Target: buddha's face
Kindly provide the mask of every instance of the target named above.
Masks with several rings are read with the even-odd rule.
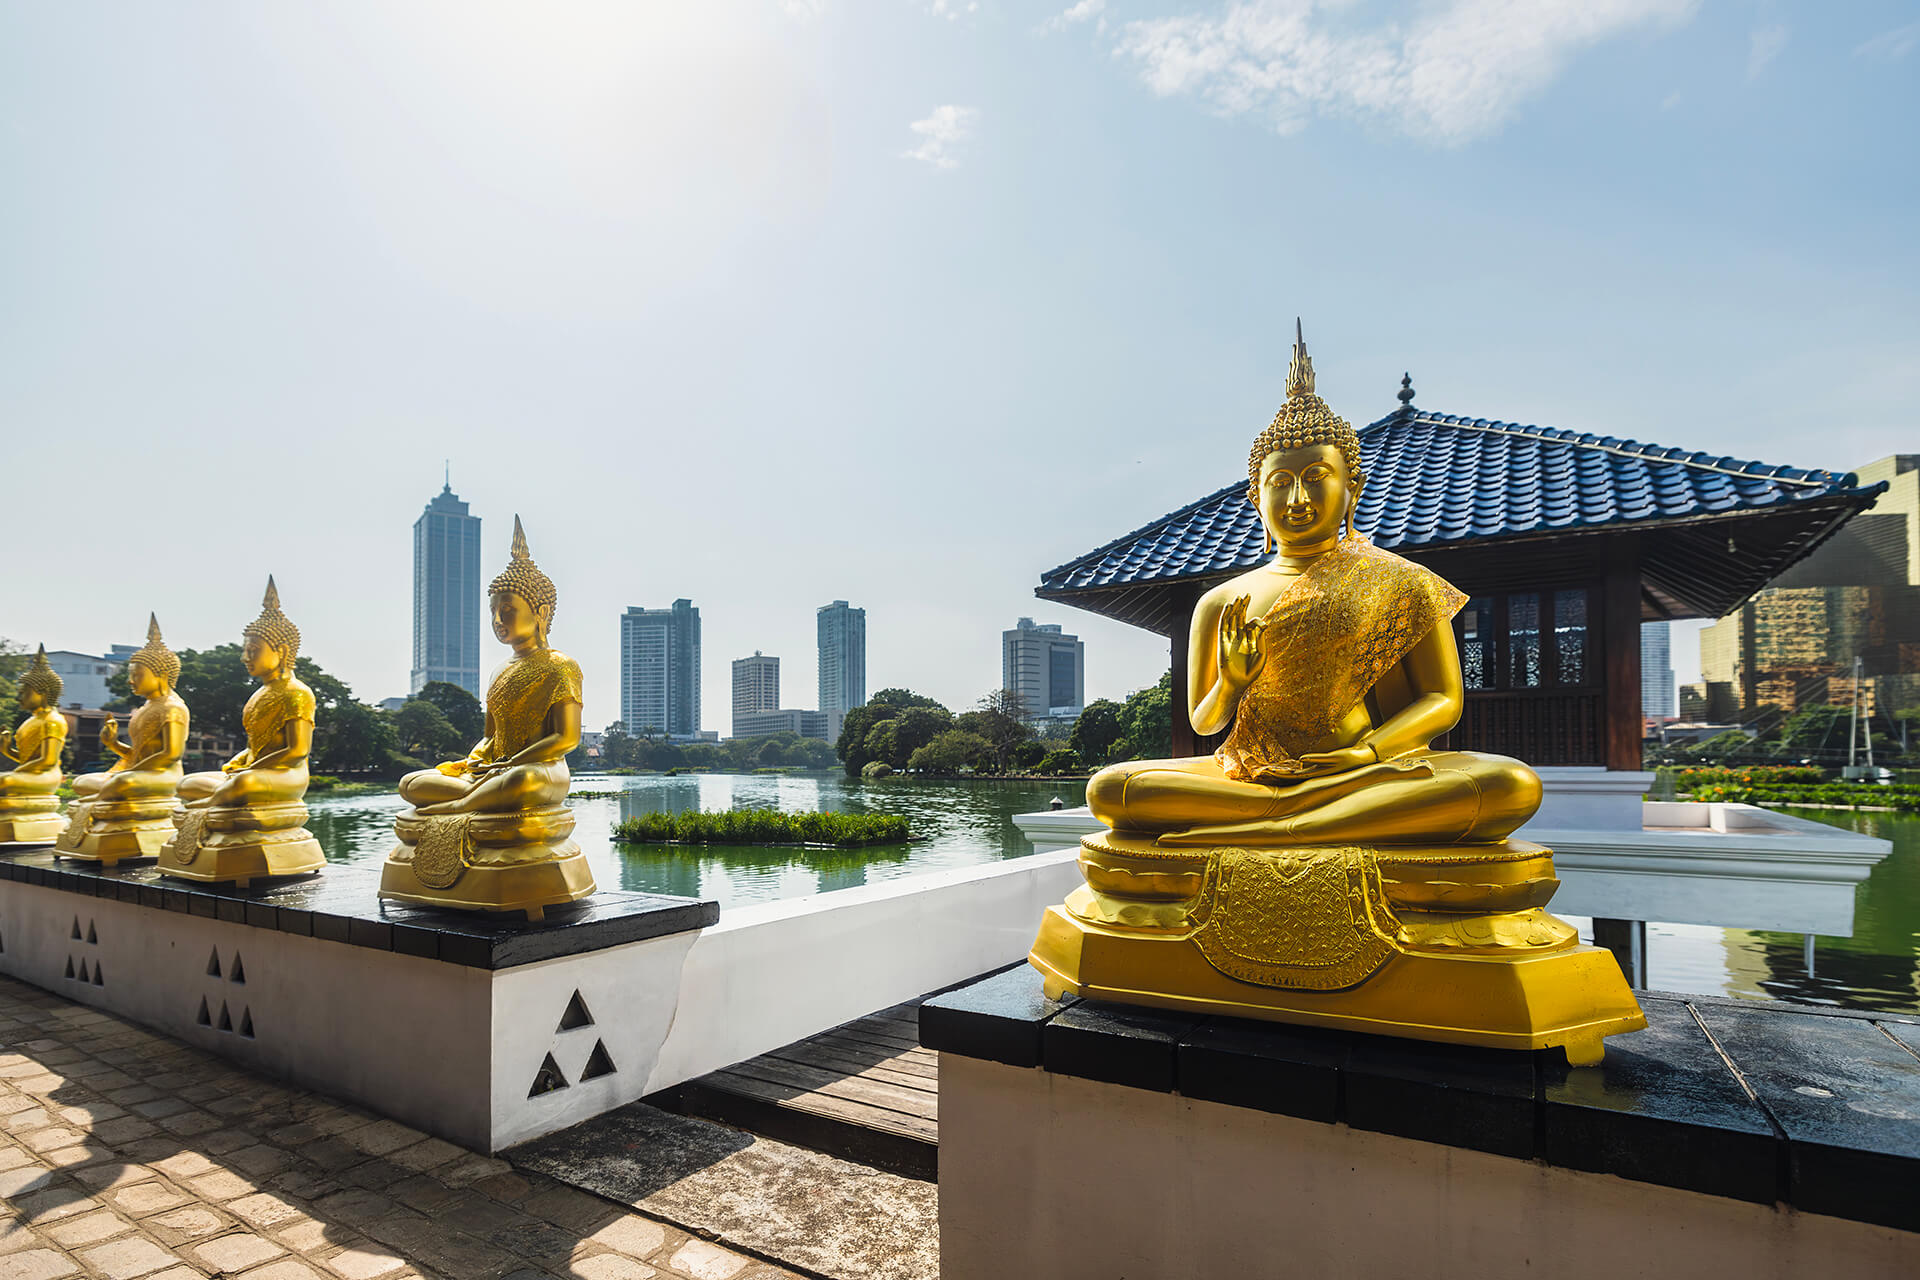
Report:
[[[1354,492],[1346,462],[1339,448],[1331,444],[1318,444],[1269,454],[1262,463],[1256,501],[1263,522],[1280,545],[1308,546],[1336,537],[1345,519]]]
[[[47,706],[47,698],[40,690],[23,686],[17,690],[17,701],[22,710],[31,713],[42,709]]]
[[[268,680],[280,673],[284,665],[284,656],[281,651],[258,636],[250,635],[246,636],[242,652],[243,663],[251,676],[260,680]]]
[[[497,640],[517,649],[538,639],[544,631],[540,614],[518,593],[502,591],[493,594],[490,599],[490,610],[493,630]]]
[[[143,662],[135,661],[129,664],[129,686],[134,695],[143,698],[150,699],[164,692],[164,681]]]

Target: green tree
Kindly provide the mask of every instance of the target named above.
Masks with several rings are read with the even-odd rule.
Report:
[[[623,721],[617,721],[607,726],[602,736],[600,760],[602,768],[615,768],[632,767],[632,740]]]
[[[1107,699],[1099,699],[1086,706],[1075,722],[1068,744],[1081,760],[1095,764],[1103,763],[1111,759],[1115,748],[1125,736],[1122,705]]]
[[[13,717],[17,710],[18,677],[25,671],[30,659],[24,648],[4,637],[0,637],[0,716]],[[7,727],[14,727],[10,722]]]
[[[1171,755],[1171,715],[1172,703],[1171,670],[1155,685],[1131,694],[1124,705],[1121,715],[1123,735],[1115,756],[1122,759],[1163,758]]]
[[[459,685],[444,681],[428,681],[412,698],[429,704],[437,708],[463,740],[470,744],[478,741],[484,732],[484,710],[478,698]]]
[[[479,736],[469,738],[457,729],[439,707],[423,698],[418,696],[408,699],[391,718],[399,749],[411,756],[430,761],[441,761],[463,758]]]
[[[1038,771],[1044,774],[1061,774],[1082,772],[1084,767],[1078,753],[1070,747],[1051,750],[1039,761]]]
[[[1852,721],[1852,708],[1845,704],[1817,704],[1802,708],[1781,724],[1780,745],[1782,753],[1795,759],[1844,760]]]
[[[958,729],[950,729],[940,733],[912,754],[908,766],[917,771],[933,773],[956,773],[966,768],[975,767],[993,758],[992,745],[977,734]]]
[[[1016,745],[1033,737],[1033,732],[1025,717],[1028,712],[1024,698],[1014,690],[1001,689],[984,696],[973,711],[964,714],[956,723],[958,727],[976,734],[989,743],[994,767],[1003,773],[1008,767],[1011,752]]]
[[[1046,744],[1038,739],[1030,738],[1015,745],[1011,750],[1009,757],[1010,762],[1016,770],[1033,770],[1049,753]]]
[[[877,727],[916,709],[931,711],[950,717],[951,713],[937,701],[906,689],[891,688],[879,692],[863,706],[852,710],[844,717],[840,737],[835,745],[838,758],[844,762],[849,778],[861,776],[867,763],[877,760],[893,765],[896,758],[903,764],[912,751],[897,752],[900,739],[897,731],[875,737]],[[927,739],[917,737],[923,730],[923,722],[916,721],[908,729],[906,741],[917,744]],[[884,753],[876,753],[875,746],[885,746]]]

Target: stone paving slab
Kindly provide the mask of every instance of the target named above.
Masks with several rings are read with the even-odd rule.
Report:
[[[797,1273],[526,1168],[480,1155],[319,1095],[232,1068],[231,1063],[112,1016],[0,976],[0,1280],[188,1280],[216,1276],[266,1280],[798,1280]]]
[[[538,1171],[685,1228],[836,1280],[938,1280],[938,1202],[936,1186],[635,1102],[507,1152],[522,1174]],[[689,1260],[681,1264],[693,1275],[705,1275]]]

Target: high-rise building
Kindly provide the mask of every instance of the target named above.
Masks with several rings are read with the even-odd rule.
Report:
[[[700,732],[701,628],[699,610],[683,597],[667,609],[628,608],[621,621],[621,718],[629,733],[662,732],[671,737],[693,737]]]
[[[428,682],[443,681],[460,686],[480,698],[483,692],[480,686],[480,622],[482,610],[480,579],[480,521],[450,489],[450,477],[440,493],[428,503],[414,526],[414,601],[413,652],[410,691],[418,693]]]
[[[781,732],[791,732],[801,737],[826,739],[826,714],[811,710],[782,709],[736,714],[733,720],[733,738],[749,738],[766,736]]]
[[[779,659],[756,652],[750,657],[732,661],[732,713],[735,736],[744,736],[739,726],[741,716],[757,713],[778,711],[779,707]]]
[[[1661,721],[1673,718],[1676,714],[1675,701],[1676,686],[1671,660],[1671,624],[1665,620],[1641,624],[1641,669],[1642,713],[1644,718]]]
[[[1767,725],[1810,704],[1851,701],[1854,695],[1853,666],[1856,656],[1862,661],[1865,706],[1889,713],[1920,704],[1920,455],[1892,455],[1856,469],[1861,483],[1887,482],[1889,489],[1818,548],[1739,608],[1701,632],[1702,694],[1710,718]]]
[[[1059,624],[1036,625],[1031,618],[1021,617],[1013,630],[1003,631],[1003,688],[1019,694],[1026,703],[1029,718],[1077,717],[1084,708],[1084,645],[1075,635],[1065,634]]]
[[[865,610],[853,608],[844,600],[837,600],[817,610],[818,668],[818,709],[827,715],[827,740],[837,741],[846,712],[866,704],[866,681]]]

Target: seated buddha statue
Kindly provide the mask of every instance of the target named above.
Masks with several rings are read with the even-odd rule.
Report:
[[[128,720],[128,741],[120,741],[118,720],[110,717],[101,728],[100,745],[116,759],[107,770],[76,776],[70,826],[56,846],[60,855],[112,865],[124,859],[154,857],[171,836],[189,724],[189,709],[174,689],[181,671],[180,659],[166,646],[155,616],[151,614],[146,644],[129,658],[126,670],[130,692],[141,701]]]
[[[68,731],[67,722],[57,709],[63,681],[47,662],[43,644],[18,683],[17,700],[26,717],[14,731],[0,726],[0,758],[14,762],[14,769],[0,774],[0,845],[44,845],[57,839],[69,822],[60,812],[57,791],[63,777],[61,759]]]
[[[319,870],[326,862],[321,847],[304,825],[309,812],[304,804],[317,703],[312,690],[294,674],[301,632],[282,610],[276,585],[270,575],[260,616],[243,629],[242,660],[249,674],[261,682],[242,709],[247,746],[218,770],[189,774],[178,787],[186,808],[177,816],[175,837],[160,851],[159,870],[167,876],[245,886],[254,878],[302,874]]]
[[[1032,957],[1050,991],[1507,1047],[1566,1046],[1571,1057],[1597,1061],[1601,1035],[1645,1025],[1608,953],[1580,945],[1575,931],[1543,910],[1556,885],[1550,851],[1509,837],[1538,810],[1542,784],[1526,764],[1500,756],[1431,746],[1459,722],[1465,697],[1452,619],[1468,597],[1431,571],[1372,544],[1352,524],[1365,473],[1358,434],[1316,394],[1311,360],[1297,334],[1286,403],[1250,450],[1247,491],[1277,555],[1203,594],[1191,616],[1187,700],[1194,730],[1227,737],[1211,756],[1116,763],[1089,780],[1087,806],[1109,830],[1082,840],[1083,886],[1046,917]],[[1549,962],[1585,983],[1595,972],[1607,990],[1606,1031],[1560,1023],[1526,1004],[1522,983],[1504,966],[1458,967],[1464,958]]]
[[[488,587],[493,633],[513,654],[491,677],[485,702],[484,736],[463,759],[405,775],[398,790],[413,807],[395,818],[396,844],[383,871],[381,897],[423,905],[470,910],[523,912],[528,920],[542,919],[545,908],[584,898],[596,888],[584,855],[571,837],[575,818],[564,802],[571,785],[566,757],[581,741],[582,674],[576,661],[549,645],[548,635],[558,597],[553,581],[533,562],[521,524],[516,515],[510,564]]]

